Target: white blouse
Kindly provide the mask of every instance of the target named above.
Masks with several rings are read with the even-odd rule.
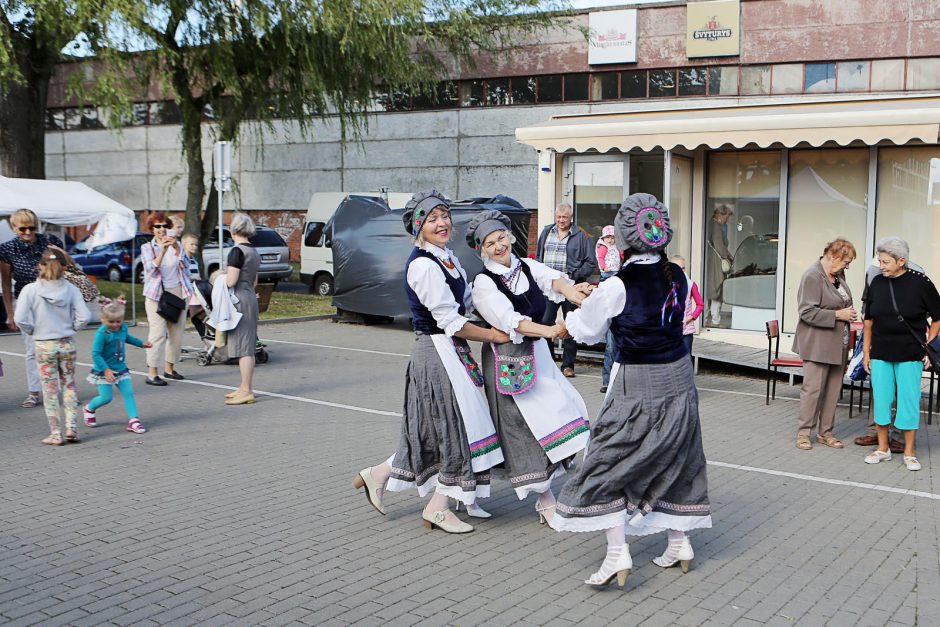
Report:
[[[580,343],[587,344],[595,344],[604,340],[608,331],[611,319],[621,314],[626,306],[626,290],[623,281],[612,277],[600,283],[582,303],[581,307],[569,313],[566,318],[567,331]],[[645,264],[658,264],[661,258],[656,254],[639,254],[632,256],[623,263],[624,267],[632,263]]]
[[[438,326],[444,331],[447,337],[453,337],[469,320],[459,314],[459,306],[440,270],[447,271],[453,278],[462,278],[467,283],[466,274],[453,252],[447,249],[425,242],[422,248],[442,261],[450,260],[454,265],[454,269],[445,268],[427,258],[417,258],[409,265],[406,277],[407,283],[416,294],[419,300],[431,313]],[[464,293],[464,305],[467,312],[472,310],[473,304],[469,282]]]
[[[532,319],[515,311],[510,300],[500,291],[491,277],[481,273],[475,279],[473,285],[473,300],[478,314],[492,326],[508,334],[512,342],[518,344],[524,340],[524,336],[516,331],[520,321]],[[563,273],[552,269],[540,262],[529,259],[522,260],[512,255],[509,267],[489,259],[483,261],[486,269],[500,276],[508,275],[521,263],[526,263],[538,287],[549,300],[556,303],[564,301],[566,297],[552,288],[553,281],[560,278],[570,284],[574,282]],[[526,275],[520,270],[515,279],[509,288],[512,293],[517,295],[526,292],[530,286]]]

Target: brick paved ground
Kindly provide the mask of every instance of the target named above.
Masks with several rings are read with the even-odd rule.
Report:
[[[39,445],[45,423],[40,409],[19,409],[25,384],[18,336],[0,338],[6,374],[0,386],[0,622],[11,624],[323,624],[464,625],[485,624],[802,625],[940,625],[940,503],[938,426],[922,427],[918,439],[923,472],[907,473],[899,459],[875,466],[864,465],[860,448],[799,450],[794,447],[796,403],[782,399],[765,408],[761,380],[725,374],[699,374],[705,447],[710,462],[709,475],[715,527],[692,536],[697,556],[690,574],[660,570],[648,562],[663,549],[664,538],[645,538],[631,545],[636,566],[625,591],[588,589],[580,582],[601,563],[605,546],[602,534],[557,534],[537,524],[532,499],[521,504],[503,483],[485,505],[495,516],[462,538],[424,530],[419,517],[422,504],[413,493],[388,496],[389,516],[378,516],[349,484],[356,470],[386,458],[397,440],[398,418],[381,412],[400,412],[403,372],[413,335],[398,327],[355,327],[316,322],[262,328],[264,337],[291,343],[271,343],[272,362],[258,370],[257,389],[280,394],[248,407],[225,408],[221,396],[238,378],[234,367],[183,364],[180,370],[202,385],[175,383],[163,390],[136,383],[142,418],[152,431],[140,437],[124,431],[120,400],[99,412],[100,428],[80,430],[85,442],[58,448]],[[574,381],[593,412],[600,406],[598,371],[582,368]],[[764,473],[758,469],[922,491],[918,496]],[[847,440],[865,429],[863,420],[848,420],[842,407],[836,434]],[[89,362],[90,331],[79,336],[82,361]],[[143,368],[143,353],[131,348],[131,367]],[[379,354],[299,344],[379,350]],[[93,386],[81,382],[81,398],[89,399]],[[783,384],[781,395],[795,397],[798,391]],[[378,410],[369,414],[342,405]]]

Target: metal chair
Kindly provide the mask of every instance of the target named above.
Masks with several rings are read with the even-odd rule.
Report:
[[[771,320],[766,323],[766,327],[768,342],[766,382],[766,397],[765,401],[768,406],[771,398],[775,399],[776,377],[779,367],[785,367],[802,368],[803,364],[803,360],[799,358],[779,358],[779,343],[780,339],[779,324],[779,320]]]

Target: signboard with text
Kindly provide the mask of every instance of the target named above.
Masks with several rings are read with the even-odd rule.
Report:
[[[723,56],[736,56],[740,54],[740,0],[714,0],[708,1],[687,3],[687,54],[689,58]]]
[[[590,35],[588,53],[588,61],[589,65],[626,63],[635,63],[637,59],[636,45],[637,25],[637,9],[632,9],[615,11],[593,12],[589,14],[589,25]]]

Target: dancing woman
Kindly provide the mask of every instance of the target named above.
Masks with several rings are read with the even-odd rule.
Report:
[[[439,528],[450,533],[466,533],[474,528],[457,518],[448,506],[448,497],[463,502],[471,516],[485,518],[491,516],[476,504],[477,499],[488,497],[490,490],[489,469],[504,459],[483,391],[483,378],[466,340],[506,343],[510,338],[504,332],[472,325],[464,315],[473,308],[466,276],[455,255],[446,246],[453,232],[449,203],[439,191],[417,192],[407,204],[403,217],[406,230],[415,238],[415,247],[406,264],[405,288],[417,337],[406,373],[404,407],[399,450],[383,464],[361,470],[354,479],[354,487],[365,488],[367,499],[380,513],[385,514],[382,498],[385,490],[401,491],[415,486],[422,497],[434,492],[422,514],[425,528]]]
[[[625,536],[640,536],[664,531],[668,533],[668,545],[663,555],[652,560],[663,568],[680,564],[686,573],[694,554],[686,532],[711,526],[705,463],[692,367],[683,338],[683,311],[689,285],[681,268],[667,261],[664,250],[672,237],[668,209],[650,194],[634,194],[624,200],[615,219],[617,246],[627,254],[620,273],[600,285],[566,320],[567,331],[581,342],[591,344],[601,340],[611,328],[617,351],[608,392],[591,432],[591,441],[579,470],[560,493],[551,526],[560,531],[607,531],[607,554],[600,568],[584,583],[606,587],[615,577],[622,587],[633,565]]]
[[[484,343],[482,350],[482,362],[489,406],[505,457],[504,468],[520,501],[533,492],[539,494],[536,507],[541,523],[554,516],[555,498],[551,489],[552,478],[562,474],[573,456],[586,447],[589,437],[588,415],[583,399],[562,374],[552,358],[549,345],[537,338],[555,339],[561,325],[547,326],[532,321],[543,319],[547,298],[557,303],[567,300],[579,305],[591,288],[586,284],[576,286],[566,275],[532,259],[521,260],[512,254],[513,237],[509,219],[499,211],[487,210],[475,215],[468,228],[467,240],[471,247],[479,251],[485,267],[473,281],[473,300],[478,314],[493,327],[508,334],[511,342],[499,345]]]

